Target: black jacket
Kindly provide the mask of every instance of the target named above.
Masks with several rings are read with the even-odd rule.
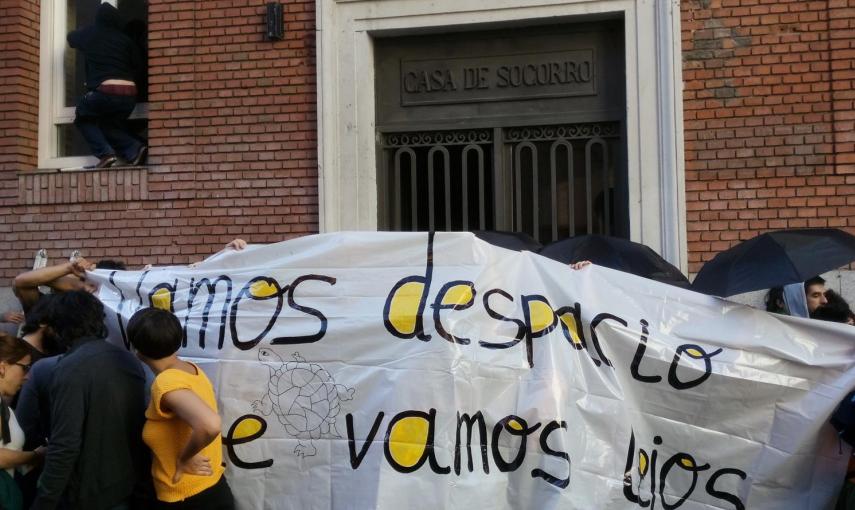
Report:
[[[102,3],[97,10],[95,25],[70,32],[67,37],[70,46],[83,52],[86,65],[86,87],[91,90],[96,88],[106,79],[121,79],[137,82],[142,74],[143,66],[140,48],[122,30],[121,18],[117,9],[110,4]]]
[[[56,364],[50,389],[51,420],[48,450],[33,509],[53,509],[63,500],[68,509],[106,510],[128,499],[150,481],[150,456],[142,438],[142,430],[145,420],[145,377],[140,362],[126,350],[98,338],[81,338],[76,341],[68,352]]]

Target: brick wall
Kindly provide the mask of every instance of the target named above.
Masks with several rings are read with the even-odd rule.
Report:
[[[690,272],[696,272],[704,261],[737,242],[767,230],[803,227],[843,227],[855,233],[855,171],[853,87],[855,83],[855,0],[789,1],[743,0],[689,0],[681,3],[683,60],[687,220]]]
[[[0,112],[0,234],[6,242],[0,264],[0,278],[7,280],[31,264],[34,251],[44,247],[55,260],[78,248],[91,258],[125,258],[131,265],[183,263],[201,258],[237,235],[259,244],[317,231],[317,196],[314,1],[285,2],[286,40],[274,42],[263,41],[265,2],[252,0],[150,0],[149,116],[150,156],[148,169],[124,173],[36,174],[38,41],[38,4],[33,0],[0,0]],[[855,227],[855,116],[853,112],[854,0],[689,0],[682,2],[686,179],[690,271],[738,240],[768,229],[809,226]]]
[[[18,186],[16,170],[22,167],[35,168],[37,157],[38,90],[39,60],[39,2],[34,0],[0,0],[0,168],[0,237],[4,245],[4,253],[0,260],[0,272],[6,272],[13,266],[16,255],[8,253],[10,249],[14,250],[16,221],[10,214],[10,207],[17,202]]]
[[[265,2],[253,0],[208,0],[186,1],[150,0],[149,5],[149,157],[147,170],[33,174],[36,165],[35,148],[37,91],[23,102],[32,113],[23,129],[28,143],[18,145],[20,138],[3,132],[0,141],[23,153],[9,160],[3,154],[0,230],[6,242],[0,268],[1,287],[9,284],[9,279],[32,264],[34,253],[44,247],[55,261],[78,248],[91,259],[122,258],[131,265],[187,263],[217,251],[231,238],[240,237],[258,244],[318,231],[317,192],[314,0],[284,1],[286,37],[283,41],[263,41]],[[26,42],[28,63],[37,73],[38,33]],[[37,2],[3,0],[1,5],[30,6],[20,24],[34,16],[37,28]],[[38,91],[34,75],[25,89]],[[7,25],[6,10],[0,10],[2,27]]]

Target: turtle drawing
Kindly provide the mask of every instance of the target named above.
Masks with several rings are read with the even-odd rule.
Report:
[[[308,362],[297,351],[292,355],[294,360],[284,361],[280,355],[271,349],[263,348],[258,351],[258,360],[269,368],[269,378],[267,391],[261,400],[252,401],[252,407],[254,411],[266,416],[273,412],[288,433],[299,440],[294,452],[297,456],[307,457],[316,455],[317,451],[312,441],[321,438],[341,438],[335,424],[340,408],[340,402],[352,400],[355,390],[336,383],[330,374],[319,364]]]

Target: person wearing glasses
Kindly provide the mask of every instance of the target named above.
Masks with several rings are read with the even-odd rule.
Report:
[[[22,498],[20,490],[13,478],[15,468],[40,464],[44,456],[45,448],[39,448],[33,451],[22,451],[24,444],[24,434],[9,404],[20,389],[27,377],[31,364],[31,347],[23,340],[4,333],[0,333],[0,403],[0,508],[14,510],[22,508]]]

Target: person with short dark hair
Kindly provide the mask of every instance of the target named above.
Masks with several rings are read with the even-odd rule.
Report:
[[[827,300],[825,296],[826,290],[825,283],[827,282],[820,276],[816,276],[809,279],[804,282],[804,290],[807,303],[808,311],[811,316],[818,308],[827,304]]]
[[[59,293],[53,299],[50,322],[68,351],[56,364],[50,386],[50,441],[33,509],[53,509],[61,505],[69,509],[106,510],[130,505],[138,491],[144,492],[150,458],[141,438],[145,405],[145,377],[140,363],[126,350],[105,341],[106,331],[103,306],[95,296],[82,290]]]
[[[50,325],[50,315],[52,307],[53,294],[41,296],[26,315],[25,320],[20,332],[23,340],[32,346],[35,351],[34,356],[34,362],[44,357],[50,357],[65,351],[60,345],[60,340],[58,336]]]
[[[172,313],[156,308],[145,308],[136,312],[128,322],[127,331],[129,339],[139,358],[152,369],[156,376],[151,388],[151,400],[147,410],[143,438],[153,452],[152,475],[159,508],[225,510],[234,508],[233,496],[223,473],[222,454],[221,421],[212,384],[198,365],[179,359],[177,353],[182,344],[184,333],[178,320]]]
[[[816,309],[826,304],[825,291],[825,280],[820,276],[815,276],[800,284],[794,284],[783,287],[770,288],[765,297],[765,307],[767,312],[805,317],[812,317]],[[802,301],[802,289],[804,294],[804,301]],[[796,290],[796,285],[800,286]]]

